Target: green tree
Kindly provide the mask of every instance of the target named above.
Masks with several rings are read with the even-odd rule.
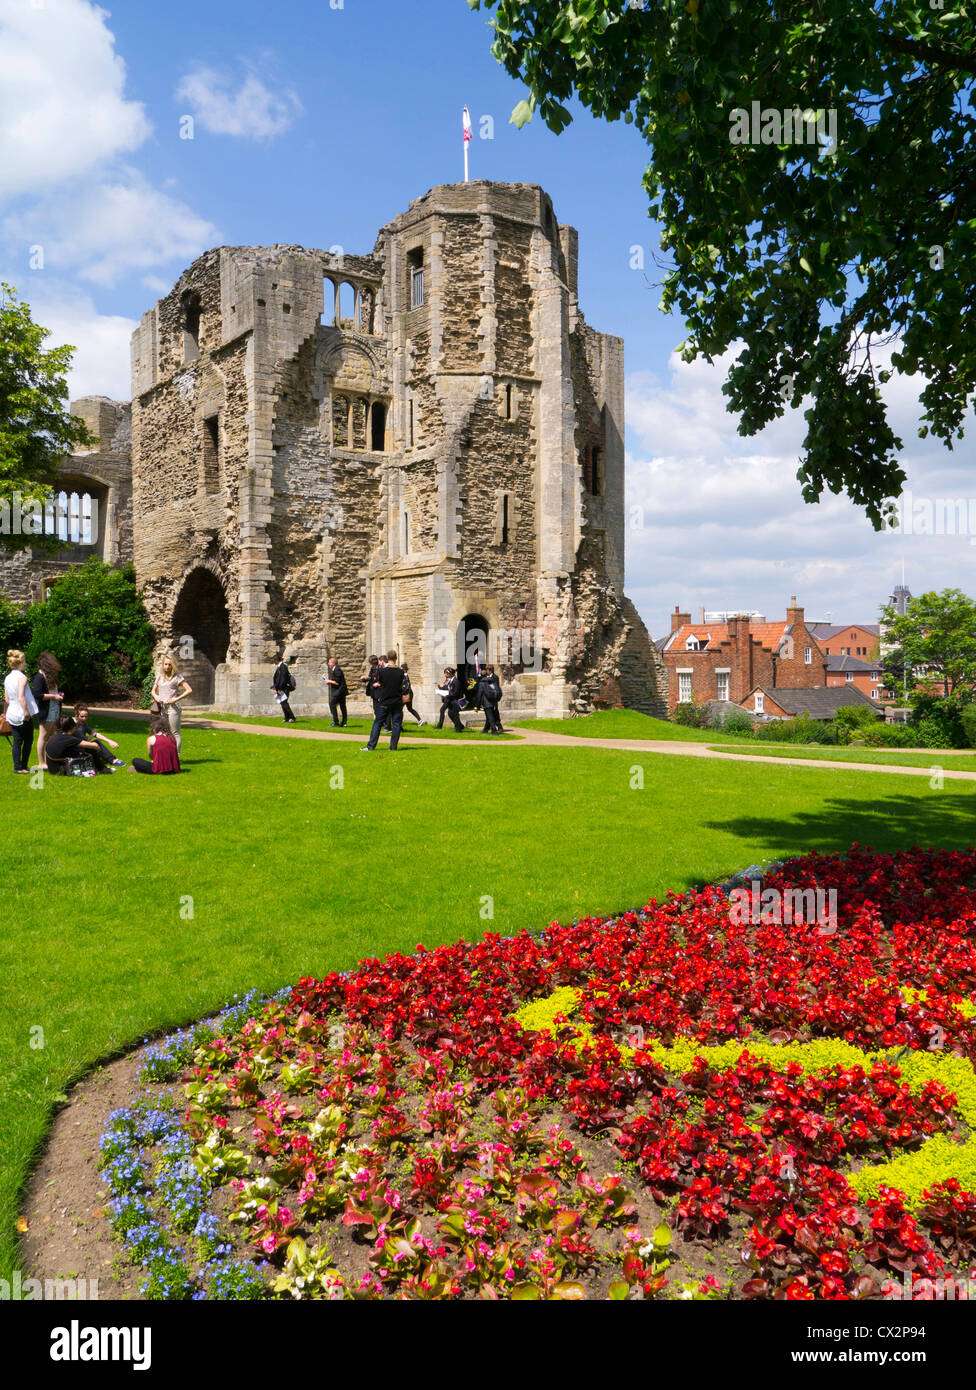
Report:
[[[946,589],[940,593],[929,592],[911,600],[904,615],[900,615],[889,605],[882,609],[881,620],[886,642],[894,649],[884,659],[886,675],[895,688],[924,689],[935,683],[941,684],[944,696],[962,703],[976,698],[976,602],[957,589]]]
[[[743,435],[751,435],[806,399],[807,430],[798,478],[806,501],[845,490],[880,530],[905,479],[879,387],[889,376],[876,351],[891,335],[898,339],[891,361],[897,373],[922,376],[922,426],[949,445],[959,436],[976,388],[976,347],[971,307],[976,300],[976,34],[971,7],[948,0],[557,0],[483,0],[493,14],[494,56],[530,90],[511,118],[521,126],[535,111],[558,133],[572,118],[564,103],[574,95],[594,116],[633,123],[652,148],[644,182],[667,256],[661,309],[681,312],[687,327],[683,358],[711,360],[739,340],[745,343],[723,387]],[[782,113],[806,113],[789,135]]]
[[[33,629],[26,655],[32,671],[41,651],[49,650],[61,661],[61,684],[71,697],[83,694],[104,695],[140,685],[151,665],[154,635],[135,583],[134,566],[113,569],[93,556],[84,565],[66,572],[54,584],[48,599],[30,609]]]
[[[4,659],[7,650],[11,648],[26,650],[31,638],[31,621],[27,609],[13,602],[4,594],[0,593],[0,660]]]
[[[78,447],[90,447],[98,442],[79,417],[71,416],[67,408],[68,396],[67,376],[74,348],[70,345],[44,350],[43,343],[50,331],[33,322],[30,309],[11,286],[0,281],[0,506],[4,508],[0,522],[0,540],[10,546],[32,545],[56,549],[57,541],[37,535],[14,535],[10,511],[19,492],[21,503],[42,502],[50,496],[62,459]]]

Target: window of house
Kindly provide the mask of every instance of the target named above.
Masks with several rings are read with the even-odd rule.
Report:
[[[419,247],[407,252],[409,301],[410,309],[415,309],[424,305],[424,275],[423,248]]]
[[[692,701],[692,678],[691,674],[679,674],[679,702],[684,703]]]
[[[700,648],[699,641],[696,636],[692,635],[686,639],[685,648],[688,651],[698,651]]]
[[[848,683],[852,683],[854,678],[854,672],[845,672],[845,681]]]
[[[220,485],[220,446],[219,417],[215,415],[204,419],[203,424],[203,471],[205,492],[212,493],[219,491]]]
[[[729,699],[729,681],[730,677],[728,672],[719,672],[716,677],[717,685],[717,700],[727,702]]]
[[[812,664],[812,646],[804,646],[804,658],[805,664]]]
[[[764,694],[761,692],[756,692],[754,699],[754,711],[757,713],[764,713]]]

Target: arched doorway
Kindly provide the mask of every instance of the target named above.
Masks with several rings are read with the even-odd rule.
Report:
[[[462,688],[466,688],[467,681],[474,677],[478,665],[484,666],[488,659],[488,623],[481,615],[468,614],[458,624],[456,632],[456,656],[455,663]]]
[[[171,634],[180,669],[193,691],[188,704],[209,704],[213,701],[214,669],[226,660],[230,638],[229,614],[222,584],[213,571],[200,567],[187,576],[174,609]]]

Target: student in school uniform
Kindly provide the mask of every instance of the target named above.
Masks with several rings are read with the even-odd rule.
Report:
[[[327,667],[327,672],[323,679],[326,686],[332,722],[333,727],[344,727],[347,722],[346,699],[348,692],[348,686],[344,674],[335,657],[329,657]],[[341,715],[341,719],[336,716]]]
[[[290,705],[288,696],[296,687],[296,683],[291,676],[288,668],[280,654],[274,668],[272,688],[280,705],[285,723],[297,722]]]
[[[401,668],[404,678],[404,695],[408,697],[404,702],[404,715],[408,712],[412,714],[420,727],[424,726],[426,722],[415,709],[413,703],[413,691],[409,676],[408,667],[407,663],[402,663]]]
[[[464,726],[459,716],[458,707],[461,694],[461,686],[454,667],[449,667],[444,670],[443,684],[437,688],[437,692],[441,697],[441,708],[436,726],[438,729],[442,728],[445,714],[449,716],[457,732],[464,732]]]

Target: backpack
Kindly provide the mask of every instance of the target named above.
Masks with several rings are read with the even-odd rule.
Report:
[[[297,688],[296,681],[289,671],[288,692],[291,693]]]

